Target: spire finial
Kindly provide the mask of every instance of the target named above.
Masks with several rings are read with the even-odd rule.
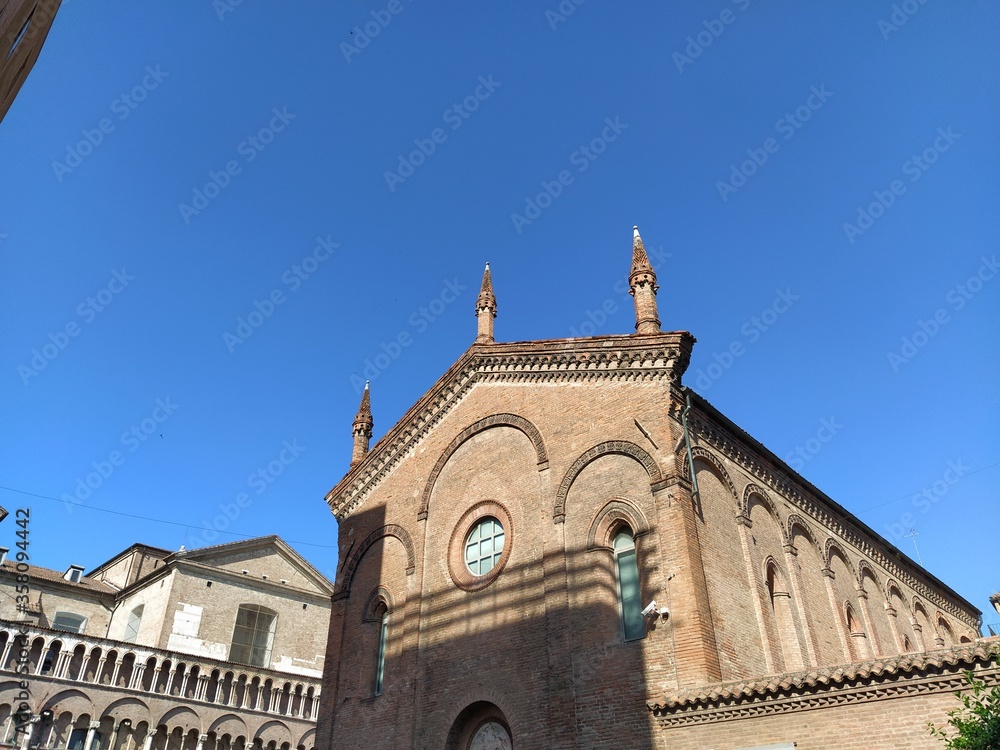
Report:
[[[477,299],[475,313],[478,319],[476,343],[487,344],[494,342],[493,321],[497,314],[497,306],[496,299],[493,289],[489,261],[485,266],[480,293]]]
[[[353,447],[351,465],[352,467],[361,461],[369,451],[369,444],[373,428],[373,419],[371,414],[369,381],[366,381],[358,411],[353,424]]]
[[[646,252],[637,226],[633,226],[633,249],[632,266],[630,276],[640,271],[646,271],[653,273],[655,282],[655,276]]]
[[[636,334],[654,334],[660,332],[660,322],[658,316],[656,300],[656,292],[658,288],[656,274],[650,263],[637,226],[633,226],[633,245],[632,262],[629,277],[630,293],[634,298],[636,318]]]

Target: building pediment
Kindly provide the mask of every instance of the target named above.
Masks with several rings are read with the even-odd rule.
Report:
[[[677,385],[689,363],[694,337],[685,331],[643,335],[621,335],[576,339],[561,339],[510,343],[476,344],[469,348],[372,449],[325,497],[338,521],[359,507],[387,474],[477,385],[485,383],[538,383],[660,380]]]

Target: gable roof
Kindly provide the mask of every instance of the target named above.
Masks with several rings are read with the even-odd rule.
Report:
[[[353,466],[325,498],[338,521],[359,507],[381,480],[478,382],[576,382],[601,379],[634,380],[666,379],[678,384],[689,363],[695,339],[687,330],[644,335],[617,335],[507,343],[473,344],[376,444],[362,460]]]
[[[335,590],[333,584],[321,573],[277,535],[263,536],[190,550],[173,552],[165,561],[167,567],[179,561],[200,563],[210,565],[213,560],[236,553],[253,551],[270,548],[287,561],[320,589],[331,596]]]
[[[43,581],[72,589],[78,591],[86,591],[98,595],[113,595],[117,594],[117,589],[101,581],[82,576],[77,583],[64,579],[64,573],[57,570],[32,565],[28,565],[28,576],[32,580]],[[4,561],[0,567],[0,571],[12,575],[18,574],[17,564],[11,561]]]

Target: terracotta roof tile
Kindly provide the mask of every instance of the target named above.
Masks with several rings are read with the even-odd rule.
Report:
[[[105,583],[82,576],[79,582],[74,583],[65,579],[62,572],[37,566],[28,565],[28,576],[33,579],[56,582],[67,586],[71,586],[101,594],[117,594],[117,589]],[[13,575],[17,575],[17,563],[7,560],[0,567],[0,571]]]
[[[916,653],[779,675],[762,677],[758,679],[686,689],[666,694],[662,700],[646,702],[649,709],[655,711],[673,711],[707,707],[721,700],[758,699],[776,694],[806,690],[811,687],[837,685],[854,681],[903,675],[950,666],[970,666],[1000,658],[1000,637],[946,649]]]

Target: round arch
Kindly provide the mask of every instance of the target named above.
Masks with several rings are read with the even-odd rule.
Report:
[[[451,456],[467,441],[477,434],[496,427],[510,427],[520,431],[531,441],[536,454],[538,470],[545,470],[548,466],[547,452],[540,433],[533,423],[516,414],[508,413],[501,413],[486,417],[465,428],[449,444],[439,457],[430,474],[424,488],[417,520],[425,520],[428,513],[431,494],[440,475]]]
[[[558,488],[552,517],[557,524],[563,522],[565,517],[565,504],[569,491],[577,477],[588,464],[605,455],[622,455],[630,457],[641,463],[649,476],[651,487],[655,490],[659,484],[663,482],[663,476],[657,464],[651,455],[639,446],[627,441],[608,441],[592,447],[576,459],[567,471]]]
[[[512,750],[514,741],[512,731],[505,714],[495,703],[488,701],[478,701],[468,705],[458,713],[449,730],[445,745],[446,750],[487,750]]]
[[[700,461],[704,464],[723,481],[729,490],[734,502],[739,509],[740,505],[740,500],[734,484],[728,472],[716,455],[699,446],[691,449],[692,463]],[[690,469],[687,462],[682,462],[682,468],[685,478],[691,480]]]
[[[634,538],[647,534],[650,529],[649,523],[645,516],[637,506],[626,498],[616,497],[606,502],[602,508],[596,513],[591,523],[588,534],[587,545],[588,550],[603,548],[611,550],[611,536],[617,526],[624,524],[628,526]]]
[[[407,560],[406,574],[410,576],[415,570],[415,558],[413,542],[408,532],[401,526],[394,524],[388,524],[371,532],[357,547],[351,555],[344,567],[344,574],[340,593],[349,593],[354,574],[359,563],[363,556],[376,542],[385,537],[394,537],[404,546]]]

